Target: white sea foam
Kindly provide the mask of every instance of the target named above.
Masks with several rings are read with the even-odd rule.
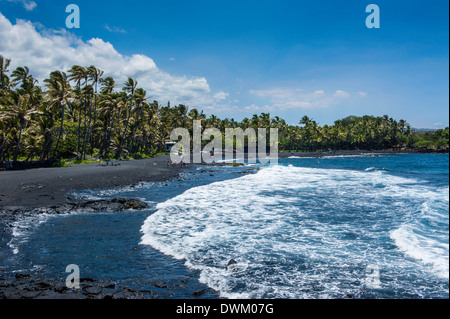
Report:
[[[408,256],[420,261],[429,267],[432,272],[438,276],[445,279],[449,279],[449,253],[448,230],[448,213],[434,209],[430,206],[429,202],[425,202],[420,207],[414,218],[404,224],[397,229],[391,232],[390,236],[395,242],[398,247],[402,251]],[[448,206],[448,190],[446,196],[440,200],[447,198],[447,208]]]
[[[157,205],[157,211],[147,218],[141,229],[142,235],[141,244],[150,245],[166,254],[185,261],[187,266],[200,271],[200,280],[229,298],[320,298],[339,297],[347,291],[351,293],[363,286],[366,266],[376,264],[386,276],[393,276],[404,271],[416,271],[417,260],[428,266],[430,261],[438,259],[429,270],[438,276],[445,272],[443,262],[448,260],[448,233],[446,243],[437,245],[426,238],[416,237],[411,240],[410,223],[414,213],[414,208],[431,201],[448,208],[448,202],[441,203],[443,192],[448,194],[448,188],[437,190],[431,187],[421,186],[418,181],[391,175],[381,171],[363,171],[305,168],[290,166],[266,167],[257,173],[230,180],[193,188],[180,195]],[[386,249],[384,241],[389,240],[390,235],[398,250]],[[230,259],[237,261],[235,265],[227,266]],[[413,255],[412,250],[421,251],[420,255]],[[414,259],[409,261],[401,252]],[[382,282],[382,289],[387,284]]]
[[[11,240],[7,244],[12,250],[14,254],[18,254],[20,245],[27,242],[29,236],[30,228],[35,227],[43,223],[48,219],[49,215],[47,214],[40,214],[40,215],[29,217],[22,218],[12,223],[12,236]]]

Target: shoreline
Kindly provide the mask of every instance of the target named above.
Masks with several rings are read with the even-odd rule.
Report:
[[[103,189],[135,185],[141,182],[166,182],[177,179],[185,168],[167,166],[168,156],[159,156],[152,159],[119,162],[119,166],[99,166],[95,164],[58,168],[48,168],[6,172],[5,184],[0,185],[0,194],[8,194],[10,201],[6,201],[6,196],[1,197],[8,205],[0,206],[0,258],[6,260],[15,254],[8,244],[12,238],[16,222],[26,218],[41,215],[63,215],[79,211],[86,212],[108,212],[112,214],[129,210],[138,212],[149,208],[148,204],[138,199],[117,198],[96,200],[75,199],[70,196],[71,192],[88,189]],[[180,273],[178,282],[171,280],[167,282],[162,274],[154,276],[152,281],[144,286],[128,286],[106,278],[80,278],[80,289],[68,289],[63,278],[59,278],[58,274],[46,275],[39,269],[7,269],[6,265],[0,265],[0,299],[168,299],[174,293],[185,296],[190,299],[221,299],[216,291],[199,282],[195,271],[189,270]],[[167,258],[163,253],[154,250],[161,262]],[[19,194],[13,194],[15,189],[20,190]],[[12,206],[10,200],[17,200]]]
[[[59,168],[48,168],[18,171],[0,172],[0,180],[5,182],[0,185],[0,194],[10,194],[9,203],[6,196],[0,196],[0,213],[0,257],[5,257],[10,249],[6,246],[12,235],[14,222],[19,218],[41,214],[63,214],[78,210],[94,211],[119,211],[131,209],[146,209],[145,204],[133,199],[126,201],[116,198],[109,200],[74,200],[68,193],[78,190],[91,189],[102,189],[134,185],[140,182],[164,182],[178,178],[185,168],[167,166],[168,155],[163,155],[156,158],[122,162],[117,166],[111,167],[92,164]],[[192,299],[207,298],[220,299],[219,294],[207,286],[198,284],[198,278],[187,275],[173,287],[156,277],[151,289],[136,289],[115,284],[104,278],[95,279],[89,278],[82,278],[81,290],[75,291],[66,288],[63,281],[50,277],[45,277],[41,272],[32,270],[9,272],[0,264],[0,299],[154,299],[165,296],[170,289],[179,289]],[[303,152],[279,153],[279,158],[285,158],[290,156],[316,158],[338,156],[368,156],[406,154],[421,154],[416,152],[362,151],[338,151],[331,153]],[[189,168],[207,164],[189,164]],[[13,194],[16,189],[20,194]],[[11,199],[16,201],[11,205]],[[218,166],[227,164],[214,164]],[[5,202],[10,204],[2,206]]]
[[[141,182],[161,182],[177,177],[182,170],[180,167],[167,167],[168,155],[162,155],[154,158],[138,160],[116,162],[116,166],[102,166],[97,163],[64,167],[41,168],[17,171],[8,171],[0,172],[0,210],[22,208],[39,208],[63,205],[68,201],[72,200],[70,193],[87,189],[96,189],[100,190],[109,188],[135,185]]]
[[[87,189],[101,190],[110,188],[131,186],[143,182],[162,182],[178,177],[183,170],[179,165],[167,167],[167,161],[171,159],[169,155],[159,155],[154,158],[116,162],[116,166],[104,166],[97,163],[64,167],[56,167],[9,171],[0,171],[0,210],[30,209],[61,206],[73,200],[70,193]],[[370,151],[364,150],[350,151],[345,150],[330,152],[281,152],[277,154],[279,158],[297,157],[314,158],[341,156],[354,156],[363,155],[370,156],[404,154],[423,154],[416,151]],[[188,164],[187,168],[200,165],[212,165],[203,163],[201,164]]]

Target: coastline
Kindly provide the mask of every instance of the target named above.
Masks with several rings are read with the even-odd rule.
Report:
[[[84,202],[79,200],[74,202],[69,194],[74,191],[88,189],[101,189],[134,185],[140,182],[162,182],[177,178],[184,168],[167,166],[168,154],[150,159],[130,161],[123,161],[117,166],[100,166],[96,164],[79,165],[70,167],[37,169],[31,170],[0,172],[0,180],[3,181],[0,186],[0,238],[2,242],[0,252],[0,256],[6,255],[8,248],[5,244],[9,242],[12,233],[12,225],[18,218],[40,214],[62,214],[78,209],[84,209],[88,206],[88,211],[118,211],[135,208],[124,202],[117,203],[117,199],[107,202],[94,201]],[[33,299],[37,298],[56,299],[108,299],[141,299],[164,298],[164,294],[168,289],[168,284],[159,278],[155,278],[154,288],[141,290],[120,286],[102,279],[83,278],[81,285],[82,289],[74,292],[66,288],[63,281],[57,280],[43,276],[39,271],[27,271],[7,274],[0,265],[0,299]],[[200,298],[219,298],[218,294],[209,287],[200,285],[187,271],[184,279],[177,283],[175,289],[184,290],[185,294],[195,299]],[[360,151],[338,151],[330,154],[326,153],[309,152],[279,153],[279,158],[294,156],[300,157],[351,156],[364,155],[368,156],[400,154],[418,152]],[[190,167],[203,164],[191,164]]]
[[[12,251],[8,244],[12,238],[15,224],[19,220],[43,214],[50,215],[66,214],[81,211],[91,212],[104,211],[115,213],[128,210],[138,211],[149,208],[147,204],[137,199],[114,198],[110,200],[81,200],[71,198],[70,193],[78,190],[93,189],[98,190],[135,185],[141,182],[164,182],[176,179],[183,169],[179,167],[166,167],[169,156],[164,155],[149,159],[118,162],[116,166],[103,166],[96,164],[76,165],[69,167],[32,169],[28,170],[0,172],[0,259],[5,260],[11,258]],[[194,298],[218,298],[216,292],[199,282],[192,271],[187,270],[180,274],[180,281],[173,283],[165,282],[163,277],[155,276],[149,288],[140,288],[124,286],[103,278],[80,278],[80,289],[73,290],[66,287],[64,279],[49,277],[37,269],[20,270],[10,271],[0,264],[0,299],[150,299],[167,298],[174,289],[180,294]],[[163,262],[166,257],[161,253],[155,251],[155,256]]]
[[[71,200],[69,193],[86,189],[102,189],[134,185],[140,182],[152,182],[165,181],[177,177],[181,170],[181,167],[167,167],[168,155],[162,155],[154,158],[129,161],[118,161],[115,166],[103,166],[96,164],[77,165],[66,167],[43,168],[18,171],[10,171],[0,172],[0,210],[19,207],[38,208],[62,205]]]
[[[169,155],[161,155],[154,158],[117,162],[116,166],[104,166],[97,164],[74,165],[67,167],[57,167],[10,171],[0,171],[0,211],[21,208],[31,209],[60,206],[72,201],[71,192],[89,189],[103,189],[135,185],[141,182],[160,182],[175,178],[185,169],[178,166],[179,165],[167,167],[167,161],[171,159]],[[368,156],[402,154],[421,154],[416,151],[378,151],[356,150],[349,151],[343,150],[332,152],[282,152],[278,153],[279,158],[296,157],[310,157],[353,156],[364,155]],[[206,164],[191,164],[187,167],[198,165],[208,165]]]

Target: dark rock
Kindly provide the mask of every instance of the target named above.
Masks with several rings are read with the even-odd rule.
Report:
[[[116,285],[114,284],[108,284],[104,286],[104,288],[111,289],[115,289],[116,287]]]
[[[79,281],[81,283],[90,283],[95,282],[95,280],[91,278],[80,278]]]
[[[160,288],[166,288],[168,287],[166,283],[164,281],[160,280],[155,280],[157,281],[153,281],[152,283],[155,287]]]
[[[112,297],[112,299],[127,299],[125,294],[124,293],[119,291],[119,292],[114,293]]]
[[[153,291],[145,290],[141,290],[138,292],[141,297],[148,299],[158,299],[159,297],[157,293]]]
[[[53,287],[53,289],[54,291],[61,294],[66,292],[70,289],[64,284],[58,284]]]
[[[233,259],[229,260],[229,261],[227,265],[228,268],[230,265],[237,264],[237,261]]]
[[[24,290],[19,292],[20,296],[26,299],[33,299],[39,296],[41,293],[40,291],[36,291]]]
[[[204,295],[207,291],[207,289],[200,289],[202,290],[195,291],[191,293],[194,296],[198,296],[196,297]]]
[[[27,274],[16,273],[15,276],[16,279],[18,280],[26,278],[29,278],[30,276],[31,275]]]
[[[97,295],[101,293],[102,291],[102,289],[100,287],[96,286],[91,286],[83,289],[85,293],[86,292],[89,295]]]
[[[96,297],[96,299],[113,299],[113,295],[117,292],[115,289],[103,288],[105,289],[102,289],[101,293],[99,293]]]
[[[40,282],[36,283],[36,286],[40,289],[50,289],[48,288],[52,287],[52,285],[48,283],[44,282]]]

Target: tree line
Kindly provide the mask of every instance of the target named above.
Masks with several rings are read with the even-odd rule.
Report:
[[[164,106],[155,100],[151,101],[146,91],[139,87],[137,79],[129,78],[125,83],[119,84],[111,77],[103,77],[104,72],[94,66],[74,66],[68,71],[55,70],[41,83],[31,74],[29,68],[25,66],[9,71],[11,60],[0,56],[0,161],[24,161],[54,159],[72,159],[83,160],[95,158],[100,159],[124,158],[128,157],[139,158],[151,156],[163,151],[173,129],[179,127],[186,128],[192,132],[193,120],[202,120],[202,128],[219,128],[222,132],[227,128],[279,128],[279,150],[315,151],[353,149],[379,150],[393,148],[448,148],[448,128],[439,132],[439,136],[418,135],[406,121],[393,119],[386,115],[382,117],[368,116],[357,117],[351,116],[335,121],[333,125],[321,125],[306,116],[302,117],[298,125],[288,125],[286,121],[276,116],[272,118],[269,113],[262,113],[238,122],[231,118],[220,119],[214,115],[207,116],[200,110],[181,104],[172,107],[169,102]]]

